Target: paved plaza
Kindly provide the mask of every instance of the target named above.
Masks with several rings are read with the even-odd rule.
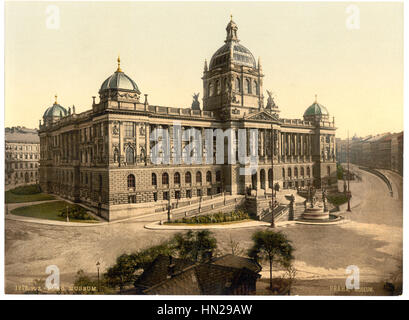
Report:
[[[396,273],[401,265],[402,253],[402,177],[391,173],[390,178],[399,196],[391,197],[385,183],[378,177],[355,168],[362,175],[362,182],[351,182],[352,196],[360,199],[360,204],[345,216],[349,223],[327,226],[301,225],[297,224],[279,227],[292,241],[295,248],[295,265],[299,281],[292,294],[331,294],[330,286],[338,285],[344,286],[346,277],[345,268],[350,265],[358,266],[360,271],[361,284],[383,282],[390,278],[391,273]],[[168,239],[178,231],[174,230],[150,230],[143,228],[149,221],[132,220],[120,223],[86,227],[70,227],[36,224],[6,219],[5,224],[6,232],[5,275],[6,293],[17,293],[16,288],[22,285],[31,286],[35,279],[46,279],[45,268],[50,265],[56,265],[60,269],[62,286],[70,287],[77,271],[81,269],[88,273],[96,276],[96,262],[100,261],[102,270],[112,265],[119,254],[132,251],[155,244]],[[217,238],[220,250],[225,253],[229,252],[229,243],[231,238],[239,242],[244,250],[251,246],[251,235],[257,230],[265,229],[267,227],[251,227],[253,228],[212,230]],[[268,277],[268,267],[263,265],[262,277]],[[309,291],[308,283],[312,284]]]

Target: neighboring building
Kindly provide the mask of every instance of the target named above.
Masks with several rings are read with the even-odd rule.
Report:
[[[79,114],[56,103],[45,111],[40,129],[41,156],[40,183],[44,190],[92,207],[102,216],[109,220],[155,212],[155,203],[165,203],[169,200],[204,196],[226,192],[233,195],[245,194],[247,187],[271,192],[272,178],[284,188],[304,187],[309,185],[337,189],[335,146],[335,122],[330,120],[328,110],[316,101],[306,109],[303,119],[286,119],[279,116],[279,109],[270,93],[264,105],[262,67],[249,50],[239,43],[236,24],[231,20],[226,27],[227,35],[224,45],[213,55],[209,65],[205,62],[203,77],[203,111],[198,107],[197,94],[192,108],[175,108],[150,105],[146,93],[141,100],[141,93],[136,83],[121,70],[118,57],[118,69],[102,83],[99,92],[99,103],[94,99],[91,110]],[[223,164],[205,164],[205,159],[212,149],[191,150],[203,163],[176,163],[173,156],[176,149],[183,150],[189,142],[184,141],[181,146],[176,145],[173,130],[176,124],[180,125],[184,136],[191,140],[190,129],[195,128],[204,134],[206,129],[233,129],[233,134],[225,138],[231,142],[229,156],[237,152],[239,129],[243,129],[249,147],[250,129],[258,129],[258,166],[253,175],[240,174],[240,168],[249,168],[250,164],[228,163],[227,153]],[[151,151],[155,143],[152,139],[155,128],[164,129],[170,138],[172,160],[168,164],[154,165],[151,160]],[[274,176],[271,168],[272,150],[274,162]],[[251,149],[247,147],[247,157]],[[159,156],[165,156],[161,150]]]
[[[5,188],[29,184],[33,184],[38,183],[39,179],[38,168],[39,168],[40,152],[40,141],[37,129],[30,129],[23,127],[14,127],[10,128],[5,128]]]
[[[229,254],[212,260],[206,263],[196,264],[189,260],[181,259],[165,256],[159,256],[153,262],[143,273],[135,284],[135,288],[125,292],[128,294],[147,294],[151,295],[155,294],[166,295],[254,295],[256,292],[256,282],[260,277],[259,273],[261,269],[260,265],[250,259]]]
[[[403,175],[403,132],[397,133],[389,133],[389,132],[363,138],[354,138],[349,142],[350,154],[350,162],[359,165],[371,168],[375,168],[391,170]],[[343,159],[339,162],[347,162],[348,155],[347,150],[348,140],[337,140],[337,159]]]

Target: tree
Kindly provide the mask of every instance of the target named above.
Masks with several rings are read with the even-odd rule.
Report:
[[[286,236],[280,232],[275,232],[268,230],[263,231],[258,231],[254,233],[252,237],[253,243],[253,247],[249,251],[249,256],[256,260],[258,262],[261,260],[268,260],[270,269],[270,289],[273,290],[273,280],[272,275],[273,263],[283,267],[287,269],[290,267],[293,260],[294,259],[293,254],[294,249],[293,248],[290,240],[288,240]]]
[[[228,243],[231,250],[232,255],[239,256],[243,254],[244,253],[244,249],[240,246],[240,242],[234,240],[230,234],[229,239],[229,243]]]
[[[217,241],[209,230],[204,230],[193,233],[191,230],[184,234],[179,233],[174,236],[174,247],[178,254],[180,258],[189,259],[195,262],[203,262],[213,256],[214,253],[217,247]]]
[[[98,284],[96,280],[92,280],[89,276],[87,276],[83,270],[79,270],[78,272],[77,270],[77,275],[74,281],[73,291],[77,294],[93,294]]]
[[[166,242],[161,244],[135,252],[131,254],[123,254],[118,257],[115,264],[109,268],[104,275],[104,279],[108,286],[115,288],[115,287],[119,287],[121,292],[125,286],[134,282],[137,278],[137,270],[144,270],[160,255],[170,255],[175,251],[170,243]]]

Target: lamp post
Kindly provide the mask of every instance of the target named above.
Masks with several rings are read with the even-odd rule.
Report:
[[[171,219],[171,206],[170,195],[170,191],[169,189],[168,196],[168,205],[167,209],[168,209],[167,215],[168,221],[169,223]]]
[[[274,189],[273,191],[274,185],[274,137],[273,124],[271,124],[271,137],[270,141],[271,155],[271,178],[272,182],[271,186],[272,192],[272,198],[271,202],[272,212],[271,228],[275,228],[274,206]]]
[[[99,273],[100,267],[100,263],[98,260],[96,264],[97,268],[97,289],[99,293],[100,291],[100,277]]]
[[[349,129],[348,132],[347,149],[348,162],[347,163],[347,178],[348,182],[347,186],[348,186],[347,196],[348,204],[347,211],[350,212],[351,212],[350,200],[352,196],[351,194],[350,187],[350,169],[349,165],[350,161],[350,157],[349,134]]]
[[[66,221],[69,222],[69,216],[68,209],[68,205],[66,205]]]

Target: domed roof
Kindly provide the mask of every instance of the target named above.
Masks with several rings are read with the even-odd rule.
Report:
[[[227,36],[224,45],[215,52],[211,59],[209,68],[211,69],[224,66],[232,63],[236,65],[241,65],[249,67],[256,68],[256,62],[253,55],[247,48],[240,44],[237,36],[237,32],[238,28],[232,18],[226,28]]]
[[[57,96],[55,96],[56,99],[54,103],[51,107],[47,108],[45,112],[44,113],[43,118],[56,117],[62,116],[66,116],[68,113],[68,112],[64,107],[57,103]]]
[[[116,72],[109,77],[103,82],[101,86],[100,91],[110,89],[119,89],[135,91],[139,94],[140,92],[135,82],[121,70],[120,65],[120,59],[118,56],[118,68]]]
[[[329,113],[326,107],[322,105],[317,102],[317,96],[315,96],[315,101],[312,105],[308,107],[304,113],[304,117],[313,116],[329,116]]]

